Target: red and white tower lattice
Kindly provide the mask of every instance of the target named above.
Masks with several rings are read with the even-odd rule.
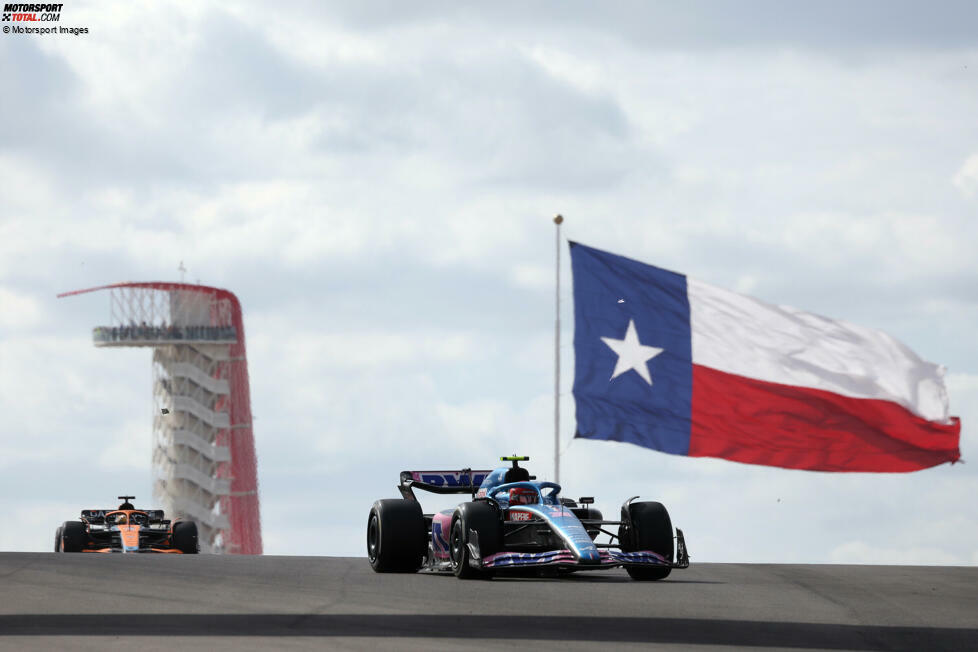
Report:
[[[193,284],[157,282],[127,282],[59,294],[59,298],[107,289],[110,297],[110,324],[93,329],[95,347],[153,347],[154,399],[157,408],[153,426],[154,496],[171,517],[191,518],[198,523],[202,551],[261,555],[262,545],[255,446],[254,441],[242,311],[237,297],[228,290]]]

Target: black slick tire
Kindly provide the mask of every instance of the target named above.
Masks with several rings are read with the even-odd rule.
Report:
[[[375,572],[397,572],[408,573],[418,571],[422,566],[427,552],[428,534],[427,528],[420,504],[416,500],[402,499],[386,499],[376,501],[369,512],[367,528],[367,545],[368,561]]]
[[[487,501],[475,501],[462,504],[453,517],[449,545],[449,549],[453,573],[460,579],[490,579],[493,575],[492,571],[474,567],[469,546],[472,531],[476,532],[480,556],[484,558],[499,551],[502,539],[502,526],[498,510]]]
[[[81,552],[87,547],[88,541],[88,535],[85,524],[79,521],[66,521],[59,530],[61,534],[61,550],[64,552]]]
[[[171,542],[172,547],[184,554],[197,554],[199,551],[198,531],[196,523],[192,521],[177,521],[172,525]]]
[[[648,501],[632,503],[623,509],[622,520],[631,524],[629,529],[624,525],[619,528],[619,535],[623,551],[629,552],[645,550],[650,550],[659,554],[671,563],[674,558],[674,546],[672,524],[667,510],[661,503]],[[634,580],[651,581],[663,579],[671,573],[671,567],[662,566],[626,567],[626,571]],[[624,509],[628,509],[627,515]]]
[[[56,531],[54,542],[54,553],[62,552],[61,551],[62,527],[58,527]]]

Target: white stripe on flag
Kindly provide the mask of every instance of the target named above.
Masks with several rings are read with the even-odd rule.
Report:
[[[687,278],[687,289],[690,307],[693,363],[729,373],[774,383],[825,390],[849,397],[890,400],[931,421],[948,423],[948,406],[943,367],[920,359],[913,351],[886,333],[783,306],[778,306]]]

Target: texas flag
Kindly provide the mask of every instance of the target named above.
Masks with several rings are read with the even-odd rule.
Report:
[[[578,437],[626,442],[677,455],[717,457],[747,463],[821,471],[906,472],[959,460],[960,421],[949,414],[943,367],[923,360],[903,344],[883,332],[761,301],[691,279],[686,276],[571,242],[575,320],[575,394]]]

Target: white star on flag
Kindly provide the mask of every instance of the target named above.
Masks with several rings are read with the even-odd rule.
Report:
[[[601,337],[602,341],[618,355],[618,360],[610,381],[630,370],[635,370],[651,387],[652,381],[647,365],[647,361],[662,353],[664,349],[643,345],[639,341],[635,327],[633,318],[629,323],[624,339],[618,340],[607,337]]]

